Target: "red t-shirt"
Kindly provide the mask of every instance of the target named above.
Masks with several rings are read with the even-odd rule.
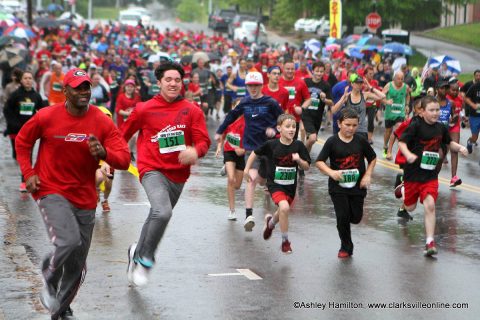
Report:
[[[235,151],[236,148],[243,148],[243,137],[245,125],[245,120],[243,116],[241,116],[234,122],[228,126],[224,133],[225,140],[224,147],[225,152],[231,151]]]
[[[311,77],[307,70],[302,71],[302,69],[301,71],[300,69],[295,71],[295,78],[301,78],[299,79],[304,80],[306,78],[311,78]]]
[[[458,120],[457,121],[454,125],[449,127],[449,131],[452,132],[460,132],[460,124],[461,120],[460,116],[459,116],[463,106],[464,102],[464,98],[460,95],[459,95],[455,98],[454,98],[449,95],[447,95],[447,99],[451,101],[454,106],[454,108],[453,115],[458,116]]]
[[[126,170],[130,163],[130,153],[127,145],[112,120],[97,108],[91,105],[86,114],[80,117],[73,116],[65,109],[65,103],[59,103],[40,110],[23,126],[16,138],[17,159],[23,174],[27,180],[34,175],[38,175],[40,182],[40,190],[32,194],[35,201],[45,195],[58,194],[64,197],[78,209],[95,209],[97,205],[95,175],[99,162],[90,153],[88,143],[89,135],[94,135],[106,150],[107,156],[105,160],[109,165],[116,169]],[[31,152],[37,139],[41,140],[36,163],[32,169]]]
[[[310,94],[308,88],[303,80],[296,78],[292,80],[285,80],[284,77],[280,77],[279,84],[280,86],[285,88],[289,93],[289,101],[287,105],[287,112],[295,116],[297,122],[301,121],[301,115],[296,114],[294,106],[298,106],[301,107],[303,102],[308,99],[310,99]]]
[[[398,128],[394,131],[394,134],[397,139],[400,139],[401,136],[406,129],[410,124],[413,118],[409,118],[401,123]],[[402,152],[398,149],[395,160],[395,163],[401,165],[406,164],[406,159]]]
[[[178,158],[181,145],[192,146],[196,149],[199,158],[206,154],[210,145],[210,141],[203,112],[197,107],[183,98],[179,98],[173,102],[167,102],[160,94],[147,101],[138,104],[122,127],[122,133],[127,142],[138,130],[137,148],[138,152],[137,163],[141,180],[145,173],[151,171],[159,171],[175,183],[185,183],[190,174],[190,165],[180,165]]]
[[[120,130],[121,129],[124,123],[127,118],[119,114],[120,109],[121,110],[125,111],[131,108],[133,109],[136,105],[137,103],[141,102],[141,99],[139,95],[135,94],[132,98],[128,98],[122,91],[117,98],[116,103],[117,122],[117,126]]]
[[[273,98],[277,101],[282,109],[283,109],[286,113],[289,100],[289,92],[283,87],[279,86],[278,90],[276,91],[271,91],[268,86],[269,85],[265,85],[262,89],[262,93],[265,95],[271,96]]]

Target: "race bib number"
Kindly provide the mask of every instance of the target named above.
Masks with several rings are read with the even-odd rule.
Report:
[[[238,87],[237,90],[237,96],[245,96],[246,94],[246,88],[244,87]]]
[[[296,167],[276,167],[275,172],[274,178],[274,182],[280,185],[291,185],[295,183],[296,175]]]
[[[296,92],[295,87],[285,87],[289,93],[289,100],[291,100],[295,99]]]
[[[201,101],[201,100],[200,96],[194,96],[193,99],[195,102],[200,103]]]
[[[229,133],[226,135],[226,139],[229,144],[234,148],[236,148],[240,147],[240,144],[241,138],[239,134]]]
[[[160,89],[158,85],[154,84],[153,86],[152,84],[151,90],[152,88],[152,93],[154,94],[158,94],[160,91]]]
[[[34,103],[32,102],[21,102],[20,105],[20,110],[19,114],[21,115],[25,115],[29,116],[33,115],[34,105]]]
[[[112,82],[109,87],[111,88],[109,89],[113,89],[112,90],[117,88],[118,87],[118,83],[116,82]]]
[[[360,176],[359,170],[357,169],[350,169],[348,170],[340,170],[342,175],[342,179],[339,183],[339,185],[343,188],[352,188],[356,185],[358,180]]]
[[[392,114],[402,114],[402,113],[404,109],[404,108],[403,104],[399,104],[393,103],[391,106],[391,110]]]
[[[439,153],[435,152],[424,151],[422,154],[421,162],[420,166],[422,169],[429,170],[434,170],[439,161],[440,158]]]
[[[61,92],[62,90],[62,84],[58,82],[54,82],[52,85],[52,90],[57,92]]]
[[[173,152],[186,150],[184,132],[180,130],[165,132],[159,133],[157,139],[159,146],[160,154],[164,154]]]
[[[318,110],[318,108],[320,104],[320,100],[316,98],[311,98],[311,103],[309,107],[306,109],[312,110],[316,110],[314,111]]]
[[[263,65],[262,66],[262,72],[265,73],[269,70],[268,69],[267,66]]]

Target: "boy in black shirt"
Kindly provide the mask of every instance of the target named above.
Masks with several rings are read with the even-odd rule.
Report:
[[[294,116],[290,114],[283,114],[278,117],[277,124],[277,129],[280,134],[280,138],[268,141],[259,148],[252,152],[247,162],[244,172],[245,178],[249,183],[251,179],[249,171],[257,156],[263,156],[267,163],[267,187],[273,200],[278,207],[277,211],[272,215],[268,213],[265,217],[265,224],[263,236],[265,240],[269,239],[277,222],[280,222],[280,229],[282,233],[282,252],[287,254],[292,252],[291,246],[288,237],[288,214],[296,192],[297,172],[298,167],[303,170],[308,170],[311,161],[308,151],[301,141],[294,139],[296,128],[296,120]]]
[[[440,108],[438,100],[434,97],[428,96],[422,99],[421,105],[422,113],[422,117],[410,125],[401,136],[399,144],[399,148],[407,160],[404,170],[404,187],[405,191],[404,206],[407,211],[413,211],[416,207],[418,199],[424,205],[425,217],[426,244],[424,254],[429,257],[438,253],[434,239],[435,223],[435,205],[438,194],[438,172],[436,169],[437,165],[441,159],[440,151],[443,147],[448,145],[453,152],[461,152],[465,157],[468,153],[467,148],[451,140],[447,127],[442,124],[437,122],[440,114]]]
[[[366,139],[355,133],[359,123],[359,116],[356,111],[351,108],[346,108],[342,110],[338,123],[340,130],[337,134],[328,139],[322,149],[316,161],[316,165],[318,169],[329,176],[329,193],[333,202],[337,221],[337,227],[341,242],[341,246],[337,256],[340,258],[347,258],[353,255],[353,243],[351,239],[351,234],[350,223],[357,224],[361,221],[363,214],[363,208],[364,202],[371,179],[371,175],[376,163],[376,154]],[[325,163],[328,158],[330,159],[330,167]],[[365,169],[365,157],[368,162],[368,167]]]

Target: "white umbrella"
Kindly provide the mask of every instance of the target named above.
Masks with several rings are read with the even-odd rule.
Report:
[[[199,59],[202,59],[204,62],[209,61],[210,61],[210,59],[207,53],[201,51],[199,52],[195,52],[193,55],[192,59],[192,63],[196,63]]]
[[[148,63],[152,63],[160,61],[161,58],[163,58],[167,60],[170,60],[170,56],[165,52],[159,52],[155,54],[149,56],[148,61]]]

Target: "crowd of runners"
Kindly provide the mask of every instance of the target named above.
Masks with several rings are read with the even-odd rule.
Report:
[[[333,135],[326,141],[314,162],[317,169],[329,176],[328,188],[335,211],[340,242],[338,258],[352,257],[354,246],[349,225],[361,222],[364,202],[376,162],[373,146],[374,130],[384,131],[383,140],[374,142],[383,146],[383,159],[394,160],[404,171],[392,188],[403,204],[396,214],[407,222],[419,199],[425,209],[425,256],[437,254],[434,237],[435,223],[435,204],[438,194],[438,173],[450,152],[452,189],[463,183],[457,174],[459,152],[465,155],[473,152],[480,128],[480,70],[474,72],[473,81],[463,84],[441,68],[423,71],[403,65],[392,71],[392,59],[373,52],[360,60],[346,56],[317,59],[310,52],[286,45],[276,48],[260,47],[194,32],[99,24],[68,30],[43,30],[29,44],[12,38],[9,47],[25,46],[29,56],[15,67],[3,65],[3,111],[6,121],[5,133],[12,143],[12,157],[18,161],[22,173],[19,191],[30,192],[37,202],[55,249],[41,264],[45,284],[40,298],[55,320],[72,314],[70,305],[85,275],[85,263],[91,240],[97,204],[101,202],[103,212],[110,212],[108,197],[113,181],[114,169],[126,170],[134,162],[151,207],[138,240],[128,248],[128,280],[135,285],[145,285],[155,262],[155,254],[193,165],[208,152],[212,140],[216,141],[216,155],[223,158],[229,207],[227,220],[237,220],[235,193],[245,180],[245,231],[250,232],[256,224],[253,213],[254,193],[257,184],[264,186],[278,209],[264,217],[263,239],[268,240],[278,223],[282,235],[281,252],[293,252],[288,236],[289,212],[295,199],[297,182],[311,167],[311,152],[320,131],[332,130]],[[466,147],[459,145],[461,126],[470,126],[471,134]],[[206,121],[219,123],[215,136],[209,137]],[[32,159],[34,144],[39,138],[40,144],[36,158]]]

